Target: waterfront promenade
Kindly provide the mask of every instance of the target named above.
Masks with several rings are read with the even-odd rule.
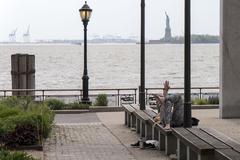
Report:
[[[136,142],[139,137],[135,132],[124,126],[124,116],[123,112],[109,112],[107,113],[94,113],[72,114],[57,114],[55,119],[56,125],[49,139],[44,143],[44,152],[35,153],[38,157],[42,156],[46,160],[88,160],[86,159],[93,160],[97,159],[102,160],[108,159],[109,160],[127,159],[132,160],[169,160],[170,158],[165,156],[164,153],[157,150],[143,150],[136,148],[132,148],[129,144]],[[200,119],[200,127],[209,127],[218,130],[236,141],[240,142],[240,119],[218,119],[219,109],[207,109],[205,110],[193,110],[193,116]]]

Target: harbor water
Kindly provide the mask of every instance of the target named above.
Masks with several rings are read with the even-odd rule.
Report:
[[[34,54],[36,59],[36,89],[44,89],[48,88],[52,89],[71,88],[81,88],[82,84],[83,64],[83,46],[79,45],[61,44],[27,44],[18,45],[10,44],[6,45],[2,44],[0,47],[0,67],[0,89],[11,89],[11,54],[21,53]],[[135,44],[90,44],[88,47],[88,61],[89,87],[92,88],[137,88],[140,83],[140,46]],[[169,80],[172,87],[183,87],[184,81],[184,46],[181,44],[156,44],[154,45],[146,45],[146,87],[162,87],[163,80]],[[202,87],[217,86],[219,85],[219,44],[194,44],[192,47],[192,86]]]

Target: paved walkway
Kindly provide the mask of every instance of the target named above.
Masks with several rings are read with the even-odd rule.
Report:
[[[56,125],[51,136],[44,145],[44,160],[96,160],[119,160],[117,159],[126,160],[168,160],[170,159],[163,154],[165,153],[155,150],[142,150],[138,148],[132,148],[130,145],[138,140],[138,135],[123,125],[124,123],[124,112],[110,112],[106,113],[94,113],[74,114],[56,115],[55,122],[56,120]],[[218,119],[219,110],[215,109],[210,110],[193,110],[193,116],[200,119],[199,127],[209,127],[217,130],[239,142],[240,142],[240,119]]]
[[[134,132],[132,132],[127,128],[123,125],[123,113],[85,113],[83,114],[74,114],[56,115],[55,122],[56,126],[53,130],[50,138],[48,138],[44,145],[44,160],[111,160],[168,160],[170,159],[163,154],[164,153],[157,150],[142,150],[138,148],[134,148],[130,147],[130,144],[136,142],[138,139],[138,135]]]
[[[93,123],[79,124],[69,124],[59,125],[55,127],[52,135],[45,144],[44,150],[44,154],[45,160],[105,160],[109,159],[114,160],[133,160],[135,159],[127,149],[119,142],[117,138],[113,136],[103,124],[99,123]]]

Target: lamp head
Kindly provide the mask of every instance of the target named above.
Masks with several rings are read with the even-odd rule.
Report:
[[[88,5],[86,1],[85,2],[85,3],[81,9],[80,10],[79,8],[80,16],[83,22],[88,22],[89,21],[91,16],[92,10]]]

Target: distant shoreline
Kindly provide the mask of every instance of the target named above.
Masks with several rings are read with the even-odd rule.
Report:
[[[201,43],[206,44],[211,43],[215,44],[213,43],[220,43],[220,37],[217,35],[210,35],[196,34],[192,34],[191,36],[191,40],[192,44],[196,44]],[[149,43],[152,44],[163,44],[161,43],[166,44],[166,43],[173,44],[183,44],[184,42],[184,37],[182,36],[174,36],[176,37],[172,37],[168,39],[163,38],[158,40],[149,40]]]
[[[69,45],[84,46],[81,44],[65,43],[20,43],[22,42],[18,43],[8,43],[0,42],[0,45],[7,45],[5,46],[10,45],[8,46],[15,45],[24,45],[22,46],[27,45]],[[89,41],[88,45],[115,45],[139,45],[140,43],[141,42],[131,43],[90,43]],[[185,43],[151,43],[147,42],[144,44],[149,45],[182,45]],[[221,43],[191,43],[194,45],[194,44],[198,45],[197,44],[201,45],[202,44],[202,45],[207,44],[214,44],[212,45],[216,44],[217,45]]]

